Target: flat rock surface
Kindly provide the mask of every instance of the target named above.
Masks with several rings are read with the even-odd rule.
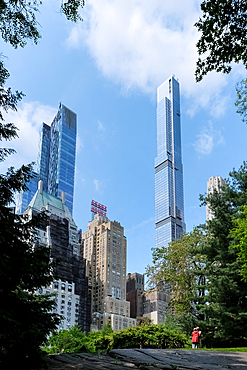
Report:
[[[247,352],[226,352],[194,350],[178,350],[156,349],[117,349],[110,351],[108,355],[99,355],[83,353],[70,355],[64,354],[51,355],[47,356],[48,370],[59,369],[65,370],[68,369],[80,370],[78,369],[89,370],[129,370],[133,369],[152,370],[164,369],[183,370],[220,370],[224,369],[243,370],[247,370]]]

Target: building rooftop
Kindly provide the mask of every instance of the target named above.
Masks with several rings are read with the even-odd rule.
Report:
[[[27,213],[29,209],[32,209],[38,211],[38,212],[47,208],[49,205],[55,208],[61,212],[62,211],[64,217],[70,220],[70,222],[75,223],[69,210],[65,203],[64,198],[64,193],[62,193],[61,199],[54,196],[48,193],[43,191],[43,182],[40,180],[38,184],[38,189],[28,206],[26,210]]]

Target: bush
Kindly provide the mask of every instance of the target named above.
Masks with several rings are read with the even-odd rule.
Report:
[[[153,325],[151,326],[145,325],[138,327],[130,327],[114,333],[110,327],[105,327],[102,331],[96,332],[90,332],[87,337],[86,334],[80,331],[79,327],[75,326],[68,330],[64,330],[52,334],[47,343],[49,347],[43,348],[49,354],[61,352],[67,353],[70,352],[85,352],[95,353],[104,351],[108,351],[112,349],[131,348],[155,348],[159,349],[164,348],[184,348],[185,345],[189,343],[187,336],[175,330],[166,329],[160,325]]]
[[[62,352],[66,353],[75,352],[82,352],[86,350],[86,346],[85,346],[87,339],[86,334],[80,330],[79,326],[75,325],[68,330],[62,330],[58,332],[53,332],[49,339],[47,340],[46,347],[43,348],[44,351],[50,354],[53,354]]]
[[[178,331],[166,329],[161,326],[157,325],[148,326],[143,324],[141,327],[131,327],[112,334],[107,350],[113,349],[126,348],[183,348],[187,344],[188,340],[187,336],[178,332]]]

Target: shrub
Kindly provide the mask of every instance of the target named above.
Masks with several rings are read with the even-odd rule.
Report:
[[[178,332],[178,331],[166,329],[161,326],[157,325],[148,326],[143,324],[141,327],[131,327],[112,334],[110,342],[107,350],[115,348],[166,348],[183,348],[185,344],[187,344],[188,340],[187,336]]]
[[[108,351],[112,349],[131,348],[182,348],[189,343],[186,335],[174,330],[167,329],[159,325],[144,325],[137,327],[130,327],[114,333],[110,327],[105,327],[102,331],[96,332],[90,332],[87,336],[81,332],[78,326],[52,334],[47,343],[48,347],[43,349],[50,354],[64,351],[64,353],[86,351],[86,352],[95,353],[104,351]]]
[[[86,350],[86,346],[87,338],[85,333],[81,331],[78,325],[76,325],[67,330],[62,330],[58,332],[53,332],[49,339],[47,340],[46,347],[43,348],[44,351],[50,354],[53,354],[62,352],[66,353],[73,352],[82,352]]]

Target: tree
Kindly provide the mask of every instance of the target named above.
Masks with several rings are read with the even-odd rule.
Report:
[[[34,247],[36,240],[36,230],[46,219],[45,215],[41,214],[30,220],[23,216],[16,215],[11,207],[8,207],[9,203],[13,201],[15,191],[26,189],[25,184],[30,178],[30,173],[31,165],[27,166],[23,166],[18,171],[10,168],[5,175],[0,175],[0,191],[1,195],[0,206],[0,222],[1,226],[0,237],[0,299],[1,303],[0,310],[0,353],[2,362],[7,361],[9,367],[12,361],[16,360],[20,363],[25,360],[29,363],[40,358],[39,347],[45,340],[50,331],[55,330],[60,320],[58,315],[50,312],[54,305],[54,298],[50,295],[37,295],[36,291],[43,286],[49,285],[53,280],[53,265],[50,260],[50,248],[40,246],[35,248]]]
[[[204,257],[201,255],[200,250],[205,240],[204,226],[196,227],[191,233],[184,234],[183,237],[172,242],[168,247],[157,248],[153,250],[153,261],[152,265],[147,267],[146,271],[148,279],[148,283],[150,287],[156,287],[161,291],[165,285],[170,292],[171,298],[169,305],[174,313],[178,316],[182,314],[189,313],[193,314],[196,295],[197,290],[199,295],[203,295],[205,280],[203,269],[204,263]]]
[[[38,29],[39,24],[36,19],[36,15],[42,2],[41,0],[0,0],[0,30],[3,40],[10,43],[15,49],[19,46],[24,47],[29,39],[33,41],[36,45],[41,36]],[[61,8],[61,12],[65,15],[67,19],[75,22],[82,19],[79,14],[79,9],[84,7],[85,3],[85,0],[69,0],[62,3]]]
[[[237,108],[237,113],[239,113],[241,115],[242,119],[243,122],[247,123],[247,79],[243,79],[241,82],[237,83],[236,88],[237,95],[237,99],[235,103],[235,105]]]
[[[245,206],[240,207],[240,211],[239,218],[238,218],[232,221],[235,226],[235,228],[231,230],[231,234],[235,239],[237,243],[232,247],[237,249],[238,261],[239,261],[241,265],[241,269],[240,273],[242,276],[244,281],[247,282],[247,205],[243,205]]]
[[[201,4],[202,15],[196,23],[195,25],[201,34],[200,40],[196,44],[199,56],[205,55],[204,59],[198,58],[196,71],[195,72],[196,82],[200,82],[207,73],[214,70],[218,72],[228,73],[232,70],[231,63],[233,62],[238,63],[242,61],[243,65],[247,68],[247,2],[244,0],[204,0]]]
[[[148,317],[137,317],[136,320],[136,326],[149,325],[147,326],[152,325],[152,320]]]
[[[244,213],[239,212],[246,203],[247,199],[247,165],[245,161],[238,171],[234,170],[230,172],[230,179],[227,184],[222,187],[220,192],[215,191],[207,196],[200,196],[202,205],[209,204],[215,217],[202,226],[196,228],[190,233],[185,235],[179,240],[173,241],[167,249],[163,248],[154,251],[152,267],[148,270],[150,281],[160,287],[166,283],[170,284],[171,294],[171,306],[175,315],[175,321],[185,332],[189,332],[188,323],[194,323],[202,329],[204,343],[209,346],[218,345],[245,344],[247,320],[247,286],[241,275],[244,261],[247,264],[246,254],[239,255],[237,248],[232,248],[237,242],[233,239],[237,236],[232,231],[235,225],[241,221],[234,221],[245,217]],[[246,232],[244,228],[247,224],[241,225],[239,236],[246,236],[241,232]]]
[[[53,265],[50,260],[50,250],[45,247],[34,248],[36,241],[36,229],[46,221],[46,214],[41,214],[30,220],[23,216],[16,215],[13,209],[8,205],[14,202],[15,191],[27,190],[26,184],[31,178],[32,163],[19,169],[9,168],[6,174],[0,174],[0,277],[0,328],[0,357],[2,364],[7,360],[8,368],[15,359],[20,363],[25,360],[29,363],[40,358],[39,347],[45,340],[50,331],[55,329],[60,320],[58,315],[50,313],[54,304],[54,297],[47,295],[37,295],[36,291],[43,286],[49,285],[53,279]],[[4,84],[9,74],[0,62],[1,73],[0,84],[0,105],[3,111],[17,110],[16,104],[21,98],[23,94],[17,92],[13,94],[10,89],[5,89]],[[17,137],[17,127],[12,123],[4,123],[3,113],[0,111],[0,140],[10,140]],[[1,161],[8,155],[13,153],[13,149],[0,148],[0,157]]]
[[[229,191],[227,187],[220,193],[215,192],[209,196],[204,198],[205,202],[209,202],[214,215],[213,219],[207,222],[207,240],[202,249],[202,252],[205,258],[205,266],[204,270],[207,281],[206,287],[207,293],[202,300],[198,302],[197,309],[200,314],[204,316],[204,321],[199,324],[206,333],[203,341],[217,344],[222,343],[235,344],[244,340],[246,334],[245,329],[247,322],[247,287],[241,279],[240,273],[241,267],[235,250],[231,248],[234,241],[231,235],[231,231],[233,227],[233,218],[236,217],[238,207],[235,203],[236,199],[235,196],[238,192],[237,189],[239,184],[236,178],[234,180],[235,184],[229,184]]]
[[[17,111],[17,102],[21,100],[24,94],[16,91],[16,94],[12,93],[11,88],[5,88],[5,83],[8,77],[9,77],[9,73],[5,67],[2,61],[0,61],[0,106],[2,110],[6,113],[10,110]],[[18,137],[17,132],[17,127],[12,123],[4,123],[5,121],[2,113],[0,110],[0,141],[5,140],[11,140],[14,138]],[[15,152],[12,148],[0,148],[0,162],[4,160],[7,156]]]
[[[86,333],[82,332],[78,325],[75,325],[67,330],[62,330],[54,332],[52,334],[48,340],[44,349],[46,352],[52,354],[60,352],[68,353],[71,352],[81,352],[86,350],[85,346],[87,341]]]

